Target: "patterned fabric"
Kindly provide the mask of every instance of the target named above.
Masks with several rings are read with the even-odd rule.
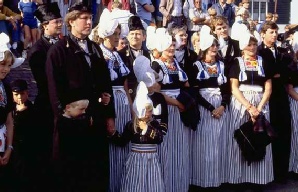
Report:
[[[168,115],[169,113],[168,122],[168,130],[167,134],[164,138],[163,142],[160,146],[159,151],[161,162],[164,182],[165,184],[165,192],[187,192],[189,187],[190,181],[190,163],[189,159],[190,155],[190,129],[185,126],[182,122],[180,118],[180,113],[177,106],[168,105]],[[165,90],[165,94],[171,97],[176,98],[180,92],[178,91]]]
[[[230,105],[230,123],[227,132],[230,138],[225,144],[227,147],[225,152],[226,154],[224,161],[225,162],[223,173],[223,182],[236,183],[244,183],[246,182],[260,184],[266,184],[273,181],[273,164],[271,144],[266,147],[266,155],[263,161],[256,162],[252,162],[249,166],[242,156],[238,145],[235,139],[232,139],[235,130],[239,128],[243,123],[247,122],[250,116],[247,112],[246,108],[233,96]],[[257,106],[260,102],[264,93],[248,92],[243,92],[245,99],[249,101],[252,105]],[[264,107],[265,116],[268,121],[269,119],[269,107],[268,102]]]
[[[119,192],[121,187],[121,181],[122,175],[124,171],[125,163],[130,150],[130,145],[128,144],[127,146],[123,147],[116,146],[115,144],[110,144],[109,147],[110,172],[110,186],[109,191],[112,192]],[[131,115],[130,108],[128,101],[127,96],[124,90],[123,86],[113,86],[113,89],[114,103],[116,115],[115,122],[115,128],[116,128],[118,132],[122,133],[124,129],[125,124],[131,119]]]
[[[294,171],[292,172],[298,173],[298,151],[297,147],[298,143],[298,117],[296,113],[298,110],[298,101],[294,99],[291,97],[289,97],[290,103],[290,107],[292,115],[291,118],[292,116],[291,125],[292,123],[291,141],[291,151],[290,156],[289,171]],[[297,94],[298,92],[298,87],[295,87],[294,89]]]
[[[190,155],[191,165],[191,184],[194,185],[204,187],[217,187],[221,185],[222,181],[222,165],[223,157],[225,157],[224,148],[225,147],[224,142],[228,138],[224,135],[227,129],[228,115],[225,111],[219,120],[212,117],[210,111],[203,107],[199,105],[199,108],[202,118],[201,122],[198,125],[197,131],[191,131],[191,151]],[[210,103],[216,108],[220,106],[222,101],[221,94],[219,89],[203,89],[205,90],[200,90],[200,94]]]
[[[224,74],[224,63],[220,61],[216,62],[216,65],[208,65],[204,63],[199,62],[201,61],[197,61],[193,64],[196,65],[199,70],[199,73],[198,73],[196,78],[199,80],[205,80],[210,78],[211,77],[218,77],[218,79],[217,80],[219,85],[223,85],[222,84],[227,82],[227,79]]]
[[[164,84],[169,84],[173,83],[173,81],[170,76],[170,74],[178,74],[179,78],[179,81],[185,82],[189,79],[188,78],[186,74],[181,68],[179,65],[178,61],[175,58],[174,61],[173,69],[169,69],[166,65],[166,64],[159,60],[156,60],[159,64],[161,67],[164,74],[164,76],[162,82]]]
[[[165,192],[164,185],[161,173],[161,169],[158,156],[156,150],[157,145],[147,144],[132,144],[132,150],[129,155],[126,163],[125,164],[125,171],[124,175],[122,179],[122,183],[121,192]]]
[[[110,71],[111,80],[113,81],[119,77],[119,74],[120,76],[120,77],[127,76],[130,72],[130,71],[126,66],[122,60],[120,56],[117,52],[118,51],[111,51],[106,48],[102,43],[100,46],[103,52],[103,54],[108,63],[108,67]],[[116,73],[119,69],[120,74]]]
[[[7,103],[7,97],[4,86],[1,80],[0,82],[0,107],[5,107]]]
[[[246,81],[247,79],[247,75],[245,71],[258,71],[258,75],[264,77],[265,77],[265,74],[264,69],[262,63],[262,57],[258,56],[257,60],[255,61],[243,61],[245,60],[241,57],[237,57],[237,60],[238,58],[240,68],[239,81]]]

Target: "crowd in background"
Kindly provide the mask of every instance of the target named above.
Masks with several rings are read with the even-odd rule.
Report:
[[[231,184],[234,191],[242,191],[244,187],[261,192],[264,186],[271,182],[286,183],[290,172],[298,173],[297,148],[298,118],[296,114],[298,106],[298,25],[288,23],[283,34],[278,33],[277,14],[267,13],[265,22],[259,23],[250,18],[249,0],[238,2],[223,0],[216,2],[204,0],[160,0],[74,1],[70,0],[58,1],[26,0],[16,1],[0,0],[0,178],[0,191],[111,191],[178,192],[216,190],[223,184]],[[28,80],[22,78],[10,82],[5,78],[11,69],[19,66],[24,62],[29,65],[39,92],[33,101],[29,100]]]

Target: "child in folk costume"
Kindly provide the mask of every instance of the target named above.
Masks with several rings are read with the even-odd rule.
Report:
[[[9,72],[11,68],[14,68],[20,65],[24,60],[24,59],[15,58],[8,46],[10,41],[8,36],[4,33],[1,33],[0,36],[0,191],[6,191],[6,189],[10,189],[16,186],[12,186],[10,181],[11,181],[9,177],[11,173],[10,159],[13,148],[12,144],[13,140],[13,120],[12,116],[13,106],[13,101],[12,92],[9,86],[3,81]]]
[[[60,157],[59,161],[60,165],[57,176],[58,180],[58,188],[64,191],[91,191],[91,185],[88,184],[89,180],[93,177],[92,172],[93,170],[91,160],[92,149],[90,149],[90,141],[92,136],[91,121],[87,114],[85,114],[89,103],[88,97],[84,94],[87,92],[83,89],[77,88],[75,89],[71,89],[65,92],[61,97],[61,103],[64,110],[63,114],[58,117],[57,124],[57,128],[59,135],[59,153]]]
[[[137,94],[133,106],[135,116],[133,120],[128,122],[125,127],[124,132],[121,134],[117,131],[110,137],[111,141],[119,145],[125,145],[131,140],[131,151],[128,156],[125,166],[125,171],[122,178],[122,182],[121,191],[124,192],[140,192],[138,191],[147,192],[156,191],[160,192],[164,191],[164,185],[162,177],[160,165],[157,152],[157,144],[159,144],[163,141],[163,137],[167,131],[166,127],[165,127],[152,117],[153,106],[152,102],[148,97],[148,91],[144,82],[140,82],[137,89]]]

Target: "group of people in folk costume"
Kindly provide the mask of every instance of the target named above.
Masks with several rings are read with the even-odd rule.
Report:
[[[52,150],[56,160],[57,187],[64,190],[134,191],[188,191],[192,186],[209,187],[217,187],[224,183],[238,184],[243,183],[266,184],[273,181],[286,181],[288,171],[296,171],[295,154],[295,140],[297,93],[296,87],[297,61],[296,55],[292,54],[276,45],[278,26],[272,21],[265,22],[258,37],[249,31],[246,25],[240,23],[237,27],[241,35],[229,36],[229,23],[225,17],[217,16],[211,20],[209,26],[203,25],[199,32],[194,32],[191,39],[193,50],[189,49],[187,30],[184,26],[173,26],[167,29],[144,26],[139,16],[131,16],[128,21],[127,46],[117,51],[122,28],[118,21],[106,15],[89,39],[92,28],[92,17],[90,8],[82,3],[74,4],[65,16],[65,21],[69,34],[63,38],[59,39],[63,23],[57,3],[39,5],[34,15],[41,21],[43,32],[41,39],[37,41],[29,51],[27,61],[30,66],[38,87],[38,95],[34,103],[35,126],[40,127],[42,139],[38,140],[46,150],[42,156],[48,167]],[[254,122],[262,112],[271,124],[278,136],[272,143],[266,146],[266,154],[263,159],[249,164],[245,160],[237,143],[233,137],[234,131],[250,119]],[[1,74],[1,108],[3,116],[1,123],[2,143],[7,143],[1,152],[0,164],[4,167],[8,163],[13,147],[12,109],[11,92],[3,80],[16,60],[7,47],[0,50]],[[200,113],[186,113],[191,110],[195,111],[194,104]]]

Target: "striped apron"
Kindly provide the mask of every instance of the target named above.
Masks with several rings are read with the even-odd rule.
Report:
[[[227,146],[229,150],[227,151],[228,157],[228,168],[227,166],[228,174],[227,181],[224,182],[235,183],[244,183],[246,182],[260,184],[266,184],[273,181],[273,164],[271,144],[266,147],[266,154],[265,158],[261,161],[257,162],[252,162],[249,167],[248,164],[244,159],[241,154],[239,147],[236,141],[233,137],[235,130],[250,119],[250,116],[245,107],[232,95],[230,106],[230,123],[228,132],[230,137]],[[263,89],[261,86],[251,85],[240,85],[239,89],[243,94],[243,95],[252,105],[257,106],[261,100],[263,95]],[[268,103],[264,106],[263,111],[267,120],[269,120],[269,107]]]
[[[292,118],[291,123],[292,130],[291,135],[291,151],[290,156],[289,171],[294,171],[292,172],[298,173],[298,148],[297,150],[298,142],[298,114],[297,116],[298,108],[298,101],[289,96],[290,105],[291,113],[292,113],[291,118]],[[294,89],[297,94],[298,92],[298,87],[295,87]]]
[[[225,111],[220,119],[216,119],[211,116],[211,112],[203,107],[199,105],[200,114],[202,118],[200,123],[198,126],[197,131],[192,131],[191,140],[191,150],[190,154],[191,160],[191,184],[194,185],[204,187],[217,187],[221,185],[221,180],[222,168],[221,163],[225,156],[222,148],[224,147],[223,142],[225,140],[223,132],[227,129],[224,125],[228,125],[223,122],[228,122],[227,118],[227,114]],[[221,93],[219,88],[206,88],[204,89],[200,89],[200,94],[210,103],[216,108],[220,106],[222,100]]]
[[[189,155],[190,149],[190,128],[187,128],[181,121],[178,107],[170,105],[168,105],[168,130],[167,135],[165,135],[163,143],[160,145],[159,152],[161,161],[161,165],[163,170],[163,176],[165,184],[165,192],[187,192],[189,188],[190,180],[190,171],[189,173],[190,161]],[[174,89],[172,90],[161,90],[161,92],[175,99],[180,93],[180,89]]]
[[[125,170],[122,179],[122,183],[121,192],[164,192],[164,184],[161,172],[160,164],[157,152],[157,144],[139,144],[131,143],[131,151],[128,156],[128,158],[125,164]]]
[[[118,192],[120,191],[121,183],[121,178],[124,170],[124,166],[127,156],[128,155],[130,146],[128,145],[124,147],[120,147],[115,145],[115,144],[110,143],[109,146],[110,169],[110,192]],[[123,86],[113,86],[113,93],[115,106],[116,116],[115,123],[115,127],[119,133],[122,133],[126,123],[131,119],[131,116],[129,103]]]

